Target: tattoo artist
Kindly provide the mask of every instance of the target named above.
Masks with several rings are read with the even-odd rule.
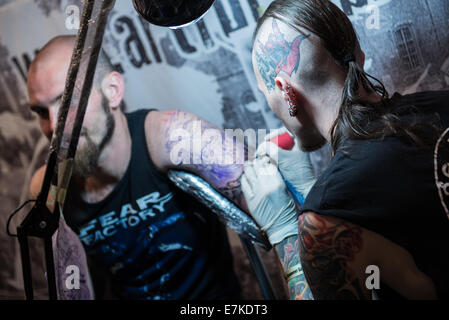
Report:
[[[242,189],[252,214],[276,249],[284,268],[291,299],[444,299],[449,297],[449,221],[435,176],[434,159],[435,150],[444,156],[449,154],[442,139],[449,125],[449,91],[425,92],[404,96],[396,93],[390,98],[382,83],[363,71],[365,57],[349,18],[329,0],[275,0],[258,22],[253,49],[253,64],[259,89],[265,96],[271,108],[295,139],[295,146],[289,151],[278,148],[268,140],[258,148],[256,161],[246,163],[242,180]],[[326,171],[315,180],[307,153],[321,147],[327,141],[333,149],[333,159]],[[306,200],[298,210],[282,178],[288,181]],[[378,270],[371,277],[369,270]]]

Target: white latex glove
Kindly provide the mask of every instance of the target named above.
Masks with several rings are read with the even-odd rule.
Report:
[[[289,236],[298,235],[298,225],[296,208],[293,200],[288,193],[286,186],[282,178],[275,165],[269,162],[269,157],[263,157],[254,160],[253,162],[246,162],[244,166],[244,173],[241,180],[242,190],[252,216],[267,235],[269,240],[272,245],[279,243]]]
[[[265,141],[259,146],[256,152],[257,157],[268,156],[272,162],[278,166],[278,168],[282,175],[302,196],[305,199],[316,181],[309,155],[308,153],[301,151],[298,145],[297,139],[290,134],[296,143],[291,150],[285,150],[280,148],[275,144],[269,140],[289,131],[285,128],[281,128],[274,131],[265,137]]]

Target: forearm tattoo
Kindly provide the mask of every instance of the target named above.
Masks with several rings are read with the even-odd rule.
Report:
[[[169,113],[165,129],[166,142],[165,145],[165,152],[170,156],[174,163],[174,167],[189,170],[201,176],[226,197],[245,210],[246,206],[241,188],[240,180],[243,173],[243,166],[244,162],[247,158],[247,149],[243,143],[238,142],[236,137],[226,135],[224,131],[201,119],[191,114],[180,111]]]
[[[291,77],[293,73],[297,71],[300,61],[300,46],[303,40],[311,36],[300,34],[291,42],[289,42],[285,39],[285,35],[281,32],[276,19],[273,19],[272,26],[272,32],[268,35],[268,39],[264,42],[258,40],[256,45],[255,56],[259,72],[269,92],[275,88],[275,79],[282,70],[284,72]]]
[[[226,198],[231,199],[238,201],[238,203],[239,207],[242,203],[241,202],[244,196],[241,187],[241,176],[244,174],[242,173],[239,178],[235,180],[229,181],[225,187],[219,188],[218,189],[219,192],[223,194]]]
[[[300,266],[301,262],[299,258],[299,253],[298,242],[299,244],[298,236],[294,235],[285,239],[280,243],[275,246],[277,252],[285,273],[291,268],[295,266]],[[313,300],[313,296],[309,286],[306,280],[304,273],[300,274],[300,275],[290,279],[288,282],[288,288],[290,299],[295,300]]]
[[[362,234],[362,229],[359,227],[346,222],[330,223],[317,215],[304,214],[299,217],[299,247],[300,257],[305,275],[313,293],[314,298],[318,300],[363,299],[370,299],[371,296],[369,291],[363,289],[357,273],[350,265],[354,261],[356,256],[363,249]]]

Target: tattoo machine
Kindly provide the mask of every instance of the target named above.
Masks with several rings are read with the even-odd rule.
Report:
[[[266,236],[261,233],[257,224],[252,218],[218,192],[208,183],[201,178],[191,173],[181,171],[171,170],[168,173],[169,179],[179,188],[199,201],[217,215],[220,220],[239,235],[242,245],[246,252],[265,299],[270,300],[276,299],[274,291],[271,283],[260,256],[253,243],[257,244],[266,250],[270,250],[271,246]]]

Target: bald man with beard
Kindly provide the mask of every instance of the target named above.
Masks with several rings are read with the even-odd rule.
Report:
[[[229,199],[246,210],[246,204],[240,189],[240,182],[245,154],[244,147],[217,130],[225,141],[222,153],[233,156],[236,161],[230,164],[194,164],[190,161],[177,161],[178,152],[185,152],[190,160],[195,156],[189,149],[174,149],[180,146],[170,139],[172,132],[181,128],[188,133],[193,133],[195,125],[200,124],[201,131],[218,129],[194,115],[180,111],[139,110],[128,114],[122,111],[125,84],[122,76],[112,69],[104,55],[100,55],[99,61],[82,128],[74,164],[74,171],[64,208],[65,221],[81,240],[89,260],[97,297],[101,299],[106,277],[110,281],[112,297],[124,299],[221,299],[240,298],[240,288],[233,270],[233,263],[225,228],[210,211],[174,188],[165,174],[170,168],[187,170],[202,177]],[[59,109],[75,41],[73,36],[61,36],[53,39],[39,52],[30,67],[28,78],[28,90],[31,108],[38,116],[42,132],[50,140],[56,127]],[[34,174],[30,187],[30,195],[35,198],[40,190],[45,170],[45,165]],[[201,144],[201,156],[216,151],[207,140],[199,142],[194,140],[188,142]]]

